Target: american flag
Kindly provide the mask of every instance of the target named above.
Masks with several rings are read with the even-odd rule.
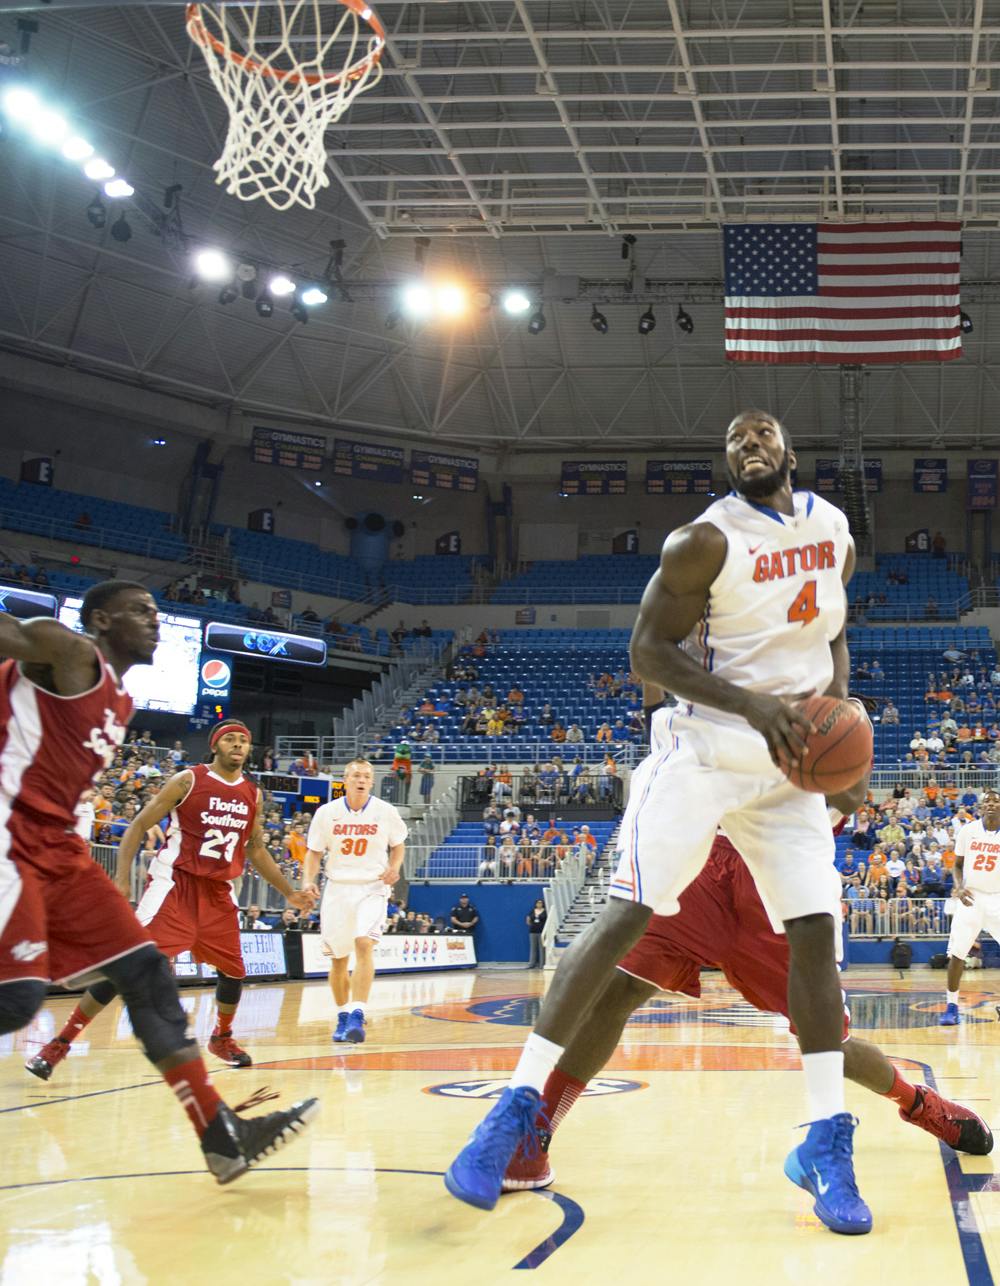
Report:
[[[855,364],[953,360],[962,356],[960,316],[960,222],[939,221],[725,225],[725,349],[727,358],[741,362]]]

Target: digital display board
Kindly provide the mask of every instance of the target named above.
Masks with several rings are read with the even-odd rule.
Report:
[[[334,443],[333,468],[334,475],[386,482],[402,482],[404,477],[405,454],[404,449],[372,443],[337,438]]]
[[[823,459],[817,458],[816,463],[816,476],[815,489],[818,495],[840,492],[839,478],[840,466],[838,460],[829,458]],[[866,490],[870,493],[881,493],[883,472],[881,458],[867,458],[863,461]]]
[[[915,458],[913,462],[913,491],[920,493],[942,493],[947,491],[948,481],[948,462],[946,457],[938,458]]]
[[[128,670],[124,678],[124,685],[138,709],[191,716],[198,701],[202,622],[197,619],[161,611],[159,615],[160,641],[150,665],[135,665]],[[58,619],[73,630],[83,633],[80,617],[81,598],[67,597],[59,610]]]
[[[646,461],[646,494],[707,494],[713,491],[713,466],[711,460],[657,460]]]
[[[280,931],[262,931],[240,932],[241,952],[248,977],[280,977],[287,973],[284,945],[284,937]],[[177,978],[213,980],[217,977],[217,970],[211,965],[194,960],[190,952],[182,952],[174,960],[174,973]]]
[[[301,636],[269,629],[215,622],[210,622],[205,628],[205,649],[249,656],[264,659],[314,665],[325,665],[327,657],[327,645],[325,640],[311,636]]]
[[[59,599],[54,595],[43,591],[27,589],[19,586],[0,585],[0,611],[6,612],[18,619],[30,619],[36,617],[56,617]]]
[[[621,495],[627,492],[627,462],[623,460],[607,461],[562,461],[560,492],[566,495]]]
[[[325,436],[270,428],[255,425],[252,433],[251,454],[252,462],[309,471],[320,471],[323,467],[327,441]]]
[[[479,458],[412,450],[411,455],[411,480],[414,485],[420,487],[473,492],[478,486]]]

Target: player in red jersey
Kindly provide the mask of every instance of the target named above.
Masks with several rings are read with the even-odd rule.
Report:
[[[775,933],[752,878],[737,850],[724,836],[718,836],[705,868],[680,897],[680,911],[672,917],[653,915],[640,941],[621,961],[613,978],[546,1082],[539,1125],[540,1147],[527,1154],[519,1147],[503,1179],[504,1192],[546,1186],[554,1180],[547,1156],[550,1137],[590,1081],[609,1060],[632,1013],[660,989],[700,997],[700,969],[720,967],[731,985],[756,1009],[789,1015],[787,1000],[789,953],[786,937]],[[961,1151],[979,1155],[991,1152],[994,1140],[988,1126],[971,1110],[942,1098],[932,1087],[910,1085],[877,1046],[850,1035],[845,1021],[844,1076],[897,1104],[901,1117]],[[868,776],[855,787],[827,802],[842,815],[853,811],[864,799]],[[647,700],[657,692],[644,685]],[[658,706],[647,706],[647,716]]]
[[[229,1183],[301,1130],[319,1109],[315,1098],[245,1121],[224,1103],[212,1085],[195,1041],[189,1036],[172,971],[121,894],[92,858],[86,841],[76,833],[75,809],[84,791],[111,762],[125,735],[133,704],[121,681],[132,665],[151,663],[159,635],[156,603],[143,585],[111,579],[89,589],[79,614],[85,633],[79,635],[51,618],[22,622],[0,612],[0,654],[10,658],[0,665],[0,1035],[24,1028],[43,1004],[49,981],[75,986],[103,976],[123,997],[142,1049],[177,1095],[198,1133],[207,1165],[220,1183]]]
[[[252,1066],[252,1058],[233,1039],[232,1026],[245,975],[233,881],[242,875],[246,860],[297,909],[309,912],[316,901],[307,893],[295,891],[267,851],[262,836],[262,791],[241,772],[252,747],[251,733],[241,721],[229,719],[214,727],[209,738],[212,761],[178,772],[135,817],[123,836],[118,854],[117,885],[126,896],[130,890],[132,864],[148,830],[169,816],[165,846],[154,856],[136,914],[164,955],[170,959],[185,951],[220,971],[216,991],[218,1019],[207,1048],[232,1067]],[[46,1081],[68,1052],[72,1041],[113,999],[117,989],[105,980],[89,988],[60,1033],[25,1064],[28,1071]]]

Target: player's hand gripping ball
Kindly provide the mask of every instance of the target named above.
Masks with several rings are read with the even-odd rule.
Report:
[[[802,790],[826,795],[837,794],[858,782],[870,766],[873,752],[872,726],[858,703],[829,696],[811,696],[798,703],[798,707],[812,722],[816,730],[805,738],[809,754],[804,754],[798,765],[785,764],[782,769],[790,781]]]

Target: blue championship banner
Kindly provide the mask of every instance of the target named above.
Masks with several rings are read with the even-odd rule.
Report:
[[[627,462],[623,460],[608,461],[562,461],[560,492],[565,495],[621,495],[627,492]]]
[[[935,457],[931,458],[914,458],[913,465],[913,491],[919,493],[942,493],[947,491],[948,481],[948,463],[946,457]]]
[[[418,487],[474,492],[478,486],[479,458],[412,450],[410,459],[411,467],[411,482]]]
[[[996,458],[990,459],[967,459],[967,510],[984,510],[997,508],[998,476],[998,462]]]
[[[325,436],[275,429],[255,425],[252,432],[251,455],[253,462],[311,471],[322,471],[327,443]]]
[[[839,463],[838,459],[816,458],[816,473],[815,490],[817,494],[827,494],[839,492]],[[882,489],[883,467],[881,458],[867,458],[863,461],[866,490],[870,493],[880,493]]]
[[[646,460],[646,494],[710,494],[713,490],[713,468],[711,460]]]
[[[397,483],[404,480],[405,451],[401,448],[352,440],[336,439],[334,443],[333,468],[334,475]]]

